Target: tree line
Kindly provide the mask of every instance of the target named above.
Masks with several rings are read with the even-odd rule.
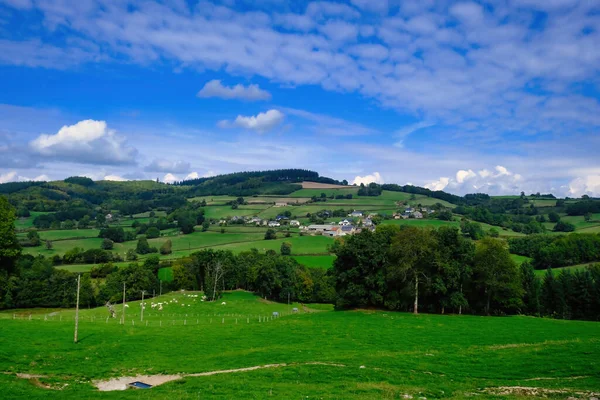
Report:
[[[442,227],[437,230],[412,227],[379,226],[375,232],[365,231],[338,242],[332,251],[337,255],[332,272],[334,276],[336,293],[335,304],[338,309],[374,307],[400,311],[439,313],[468,313],[492,315],[522,314],[543,315],[564,318],[600,319],[600,284],[599,265],[585,271],[571,274],[562,271],[558,278],[566,283],[552,286],[552,290],[542,290],[544,286],[530,263],[524,263],[519,267],[511,258],[507,243],[502,239],[486,237],[476,243],[466,238],[456,228]],[[585,312],[575,311],[583,307]]]
[[[511,238],[508,241],[511,254],[512,253],[532,258],[532,264],[535,269],[557,268],[567,266],[580,264],[597,261],[600,261],[600,234],[587,234],[571,233],[573,234],[552,236],[548,235],[533,235],[525,237]]]

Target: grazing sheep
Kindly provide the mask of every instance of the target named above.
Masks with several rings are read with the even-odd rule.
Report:
[[[294,313],[298,313],[298,308],[293,308],[292,311]]]
[[[273,312],[272,315],[274,317],[279,317],[279,312]]]
[[[226,302],[222,302],[221,305],[226,305]]]
[[[129,305],[125,304],[124,308],[125,306],[125,308],[129,308]]]

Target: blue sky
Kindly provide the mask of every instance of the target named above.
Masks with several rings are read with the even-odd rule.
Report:
[[[600,195],[600,45],[600,3],[574,0],[421,1],[369,0],[331,1],[233,0],[217,1],[0,0],[0,182],[29,179],[58,179],[77,174],[99,179],[160,179],[164,181],[245,170],[297,167],[313,169],[326,176],[358,182],[410,183],[460,194],[481,191],[497,194],[540,191],[575,197],[585,194]]]

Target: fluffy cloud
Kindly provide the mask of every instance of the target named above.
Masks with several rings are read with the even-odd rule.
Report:
[[[166,183],[172,183],[180,180],[179,179],[177,176],[176,176],[170,173],[168,173],[163,177],[162,181]]]
[[[0,175],[0,184],[3,183],[21,181],[21,182],[26,181],[49,181],[51,180],[48,175],[44,174],[39,175],[33,178],[25,176],[18,175],[17,171],[10,171]]]
[[[496,166],[493,173],[486,169],[482,169],[477,173],[470,169],[457,171],[454,177],[442,177],[434,181],[428,182],[424,187],[434,190],[442,190],[461,194],[479,192],[494,194],[502,194],[517,193],[523,190],[531,190],[520,174],[513,173],[503,166]]]
[[[101,180],[112,181],[114,181],[121,182],[129,180],[125,178],[118,175],[111,174],[104,176],[105,177]]]
[[[182,161],[171,161],[163,159],[155,159],[148,165],[144,169],[149,172],[163,172],[182,173],[187,173],[190,169],[190,163]]]
[[[185,180],[197,179],[199,178],[199,174],[196,172],[192,172],[188,174],[184,179]]]
[[[1,174],[0,175],[0,183],[5,183],[14,181],[17,176],[17,172],[15,171],[9,171],[9,172]]]
[[[115,131],[108,128],[105,121],[84,120],[72,125],[63,127],[54,135],[43,134],[34,140],[30,142],[30,147],[33,152],[40,156],[57,160],[86,164],[122,165],[135,163],[135,158],[137,154],[137,150],[126,145],[124,139],[116,135]]]
[[[373,174],[362,176],[356,176],[352,182],[351,184],[355,185],[359,185],[362,184],[367,185],[372,182],[380,184],[382,184],[385,182],[379,172],[374,172]]]
[[[269,131],[282,124],[284,120],[285,116],[280,110],[272,109],[254,116],[246,116],[238,115],[236,119],[232,122],[231,121],[223,120],[218,123],[218,127],[225,128],[236,126],[242,127],[242,128],[256,131],[260,133]]]
[[[596,197],[600,197],[600,175],[588,175],[588,176],[577,178],[571,181],[568,186],[568,196],[573,197],[579,197],[585,194]]]
[[[451,178],[445,177],[440,177],[439,180],[430,182],[430,183],[424,185],[424,187],[434,191],[443,190],[448,186],[450,179]]]
[[[217,97],[224,99],[240,99],[249,101],[266,100],[271,99],[271,95],[268,91],[262,90],[257,84],[251,84],[247,86],[240,84],[231,87],[223,86],[220,80],[211,80],[205,84],[205,86],[198,92],[197,96],[203,98]]]

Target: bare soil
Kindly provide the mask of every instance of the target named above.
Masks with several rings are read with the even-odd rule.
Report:
[[[337,188],[344,189],[348,189],[353,188],[355,187],[349,186],[331,184],[327,184],[314,182],[303,181],[301,184],[304,189],[339,189]]]

